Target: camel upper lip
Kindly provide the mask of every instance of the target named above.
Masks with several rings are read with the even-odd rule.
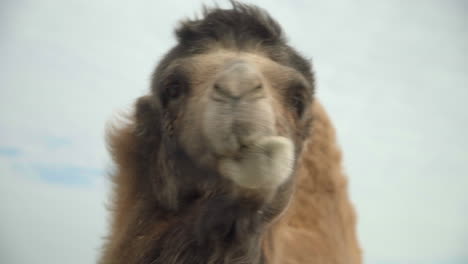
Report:
[[[215,153],[215,156],[219,159],[227,158],[235,160],[238,160],[242,158],[246,153],[255,149],[256,144],[261,138],[266,137],[273,136],[271,135],[251,135],[253,136],[241,137],[236,137],[237,145],[236,149],[235,150],[231,150],[227,152],[221,153]]]

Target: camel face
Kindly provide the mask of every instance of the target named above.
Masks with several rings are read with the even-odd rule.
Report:
[[[290,177],[302,142],[296,132],[307,119],[303,116],[312,96],[312,85],[295,69],[276,62],[256,51],[238,51],[220,48],[205,53],[177,60],[168,66],[165,75],[172,79],[165,82],[173,85],[161,87],[164,92],[173,96],[166,101],[162,100],[161,105],[166,107],[174,118],[173,127],[180,145],[194,163],[202,167],[213,170],[242,187],[257,189],[275,189]]]
[[[278,23],[259,8],[232,1],[232,9],[206,9],[201,19],[189,19],[182,22],[176,30],[177,43],[160,61],[153,75],[150,93],[137,99],[134,114],[123,128],[112,128],[109,134],[109,147],[117,166],[114,174],[115,192],[112,231],[104,250],[100,264],[140,263],[165,264],[221,263],[228,264],[252,263],[360,263],[360,255],[354,227],[354,213],[347,199],[346,181],[342,174],[339,151],[336,145],[333,128],[319,102],[313,103],[314,79],[310,63],[288,44]]]

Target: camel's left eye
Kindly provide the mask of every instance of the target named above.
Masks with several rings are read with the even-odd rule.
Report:
[[[306,85],[299,81],[291,83],[288,88],[287,91],[287,97],[288,103],[291,108],[295,113],[298,118],[302,117],[307,106],[307,90]]]
[[[169,99],[173,100],[174,99],[178,98],[181,94],[181,88],[179,84],[174,84],[169,87],[167,87],[167,92]]]

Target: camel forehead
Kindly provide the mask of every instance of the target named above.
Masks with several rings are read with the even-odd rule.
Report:
[[[260,51],[238,51],[225,49],[219,48],[221,49],[214,49],[207,53],[196,55],[183,59],[176,64],[181,65],[189,65],[189,73],[191,76],[191,80],[193,84],[204,83],[221,71],[228,65],[240,61],[250,64],[263,74],[264,78],[279,80],[291,78],[291,75],[296,75],[298,74],[294,69],[280,64],[270,59]]]

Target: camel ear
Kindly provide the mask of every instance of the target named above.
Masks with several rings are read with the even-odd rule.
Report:
[[[178,184],[176,183],[177,179],[173,177],[175,169],[174,161],[170,156],[167,146],[163,141],[162,121],[162,117],[155,97],[148,95],[139,98],[136,103],[135,120],[135,133],[137,144],[137,150],[139,163],[144,165],[149,176],[147,183],[152,185],[152,191],[160,206],[170,210],[176,210],[179,203],[179,193]]]
[[[135,116],[135,129],[136,135],[141,142],[145,145],[149,145],[153,147],[157,147],[154,144],[160,141],[161,135],[161,118],[160,113],[156,105],[155,99],[152,95],[148,95],[139,98],[136,103]]]
[[[121,115],[120,118],[108,123],[106,130],[106,136],[107,146],[112,158],[116,164],[118,172],[116,172],[114,179],[117,183],[123,181],[128,188],[137,183],[132,183],[136,178],[127,176],[140,173],[142,164],[146,161],[151,160],[154,149],[159,148],[161,131],[159,123],[160,123],[159,112],[154,105],[153,100],[151,96],[145,96],[138,99],[136,103],[134,112],[131,116]]]

